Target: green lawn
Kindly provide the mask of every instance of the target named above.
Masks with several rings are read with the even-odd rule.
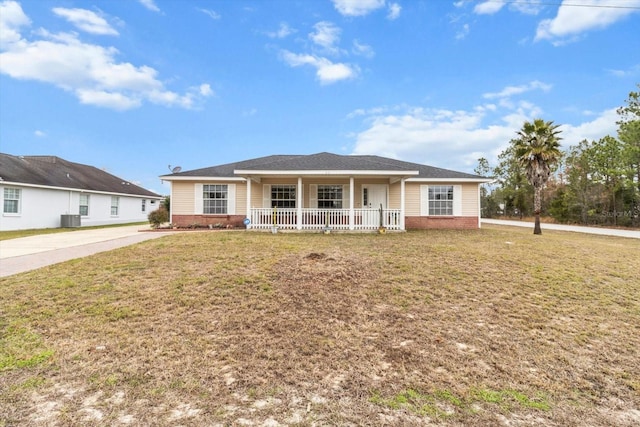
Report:
[[[397,234],[303,234],[235,232],[181,233],[0,280],[0,426],[99,425],[320,425],[412,426],[417,425],[547,425],[634,426],[640,424],[640,246],[639,240],[546,231],[537,237],[528,229],[486,226],[476,231],[426,231]]]

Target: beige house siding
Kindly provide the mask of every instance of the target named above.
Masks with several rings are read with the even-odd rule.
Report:
[[[391,209],[400,209],[401,195],[401,186],[400,182],[389,185],[388,208]],[[406,202],[406,196],[405,199]]]
[[[420,186],[424,183],[405,182],[405,216],[420,216]]]
[[[398,182],[390,185],[388,179],[383,178],[379,179],[354,179],[354,208],[362,208],[362,189],[365,184],[380,184],[388,186],[388,192],[389,208],[400,209],[400,183]],[[264,185],[297,185],[297,178],[284,178],[263,178],[259,183],[254,181],[251,186],[251,199],[250,206],[254,208],[269,207],[264,205]],[[310,207],[310,185],[344,185],[348,191],[350,180],[347,178],[315,178],[311,179],[305,178],[303,181],[303,207]],[[237,204],[240,200],[241,196],[238,189],[237,194]],[[246,195],[246,188],[243,183],[242,190]]]
[[[421,211],[420,208],[420,185],[452,185],[451,182],[409,182],[405,184],[405,202],[406,206],[405,211],[405,216],[420,216]],[[461,201],[462,201],[461,210],[461,216],[478,216],[478,183],[461,183],[462,194]],[[454,183],[453,185],[460,185]]]
[[[172,186],[172,198],[171,202],[172,216],[185,216],[201,215],[201,213],[194,212],[196,204],[195,195],[195,185],[204,183],[200,181],[173,181]],[[388,179],[370,179],[363,178],[354,180],[354,208],[362,208],[362,186],[368,184],[384,184],[388,186],[388,208],[393,209],[400,209],[401,182],[390,184]],[[445,181],[441,182],[405,182],[405,217],[420,217],[421,209],[421,185],[451,185],[452,183]],[[461,217],[477,217],[479,213],[478,208],[478,183],[454,183],[454,185],[460,185],[462,190],[461,205]],[[250,207],[263,207],[263,189],[265,185],[297,185],[298,177],[284,177],[280,178],[264,178],[259,182],[252,182]],[[247,215],[247,182],[231,181],[216,181],[216,183],[227,184],[235,184],[235,211],[228,214],[243,217]],[[349,178],[328,177],[324,178],[303,179],[303,207],[310,207],[310,185],[339,184],[349,187]],[[433,217],[422,217],[426,220]]]
[[[235,195],[235,212],[229,213],[231,214],[242,215],[246,216],[247,208],[247,186],[246,182],[233,182],[236,186]]]
[[[469,183],[465,184],[462,184],[462,216],[476,216],[479,214],[478,209],[478,184],[474,183]]]
[[[195,182],[189,181],[172,181],[171,198],[171,211],[172,215],[190,215],[194,214],[195,198]]]
[[[205,183],[197,181],[174,181],[172,184],[172,192],[171,205],[172,215],[185,215],[202,214],[202,212],[194,212],[195,206],[195,185]],[[215,181],[216,184],[235,184],[235,211],[228,214],[238,214],[245,215],[247,207],[246,204],[246,183],[236,181],[222,182]],[[206,182],[207,184],[214,182]]]

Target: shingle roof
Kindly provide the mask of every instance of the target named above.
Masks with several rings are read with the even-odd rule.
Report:
[[[416,171],[420,174],[412,176],[412,178],[451,179],[482,179],[483,177],[476,175],[382,157],[370,155],[340,155],[324,152],[310,155],[277,155],[264,157],[228,164],[164,175],[163,178],[180,177],[235,177],[234,170],[251,171],[310,171],[325,170],[338,171],[342,170],[355,171],[391,171],[404,172]]]
[[[161,196],[95,167],[71,162],[55,156],[16,156],[0,153],[0,179],[4,181],[51,187],[58,187],[89,191],[94,191],[142,196],[157,197]]]

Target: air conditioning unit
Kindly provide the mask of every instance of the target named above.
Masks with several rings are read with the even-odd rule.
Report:
[[[71,228],[80,227],[81,225],[81,216],[78,214],[65,214],[61,215],[61,228]]]

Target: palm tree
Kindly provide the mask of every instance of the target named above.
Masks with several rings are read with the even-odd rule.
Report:
[[[561,156],[559,148],[560,135],[559,125],[556,125],[551,121],[546,122],[541,119],[534,119],[533,122],[525,122],[521,130],[517,132],[518,137],[515,141],[516,157],[521,165],[525,168],[527,178],[534,188],[534,207],[535,219],[534,234],[541,234],[540,220],[541,202],[541,192],[551,174],[551,166],[559,160]]]

